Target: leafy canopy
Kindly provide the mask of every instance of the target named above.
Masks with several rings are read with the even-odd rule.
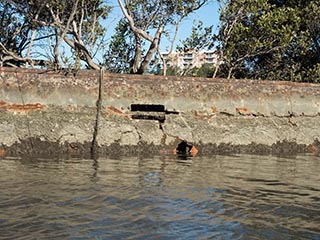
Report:
[[[287,1],[241,0],[237,1],[227,0],[221,11],[220,21],[221,21],[219,32],[217,36],[218,44],[218,50],[223,63],[219,75],[225,77],[269,79],[278,80],[307,81],[319,81],[320,65],[320,0],[308,1]]]

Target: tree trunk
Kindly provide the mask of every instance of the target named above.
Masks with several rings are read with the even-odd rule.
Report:
[[[230,79],[232,77],[232,73],[234,68],[232,67],[230,67],[228,71],[228,74],[227,79]]]
[[[166,76],[167,74],[167,68],[166,61],[163,56],[159,47],[159,44],[157,50],[161,60],[163,67],[163,76]]]
[[[139,69],[139,67],[142,55],[141,44],[141,37],[137,34],[135,34],[136,45],[135,50],[135,54],[132,68],[131,72],[135,74],[138,73]]]
[[[219,61],[215,64],[215,68],[212,78],[216,78],[217,75],[220,68],[220,59],[223,59],[224,55],[224,52],[220,49],[217,61]]]
[[[57,30],[55,30],[56,32],[55,40],[54,53],[54,67],[56,70],[60,68],[59,59],[59,48],[61,41],[61,36],[60,38],[57,32]]]
[[[156,33],[154,38],[145,57],[141,64],[139,69],[137,73],[139,74],[143,74],[146,70],[148,65],[152,59],[152,56],[153,58],[155,52],[157,51],[160,40],[161,34],[163,29],[161,25]]]
[[[85,46],[80,43],[74,41],[70,39],[66,36],[65,36],[64,40],[69,46],[77,51],[81,56],[82,53],[82,55],[81,59],[87,63],[89,67],[93,69],[98,70],[100,69],[100,66],[94,62],[88,51],[85,47]]]

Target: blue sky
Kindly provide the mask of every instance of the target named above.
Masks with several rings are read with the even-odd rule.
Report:
[[[184,39],[191,34],[192,27],[194,20],[201,21],[203,22],[205,27],[208,26],[213,25],[214,30],[217,30],[218,25],[219,21],[219,15],[218,11],[219,7],[218,3],[214,0],[210,0],[208,4],[204,6],[200,9],[192,14],[187,18],[185,20],[181,25],[177,40],[176,39],[176,44],[178,44],[180,39]],[[110,36],[113,34],[113,30],[115,26],[119,20],[123,16],[118,4],[117,0],[110,0],[110,4],[114,6],[114,8],[111,13],[108,19],[107,26],[109,26],[107,34]],[[164,51],[169,47],[169,42],[162,38],[161,50]]]

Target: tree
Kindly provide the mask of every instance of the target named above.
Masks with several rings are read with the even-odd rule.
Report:
[[[31,53],[35,48],[35,42],[46,39],[51,41],[50,46],[52,45],[53,63],[56,67],[60,67],[61,56],[60,55],[60,48],[63,43],[67,44],[76,58],[76,62],[84,61],[89,68],[99,69],[99,66],[93,59],[104,37],[105,29],[101,24],[100,20],[106,18],[111,8],[103,4],[103,0],[49,0],[45,1],[35,0],[24,1],[16,0],[2,0],[0,7],[0,14],[4,17],[0,19],[1,27],[0,31],[3,33],[7,32],[8,34],[4,36],[0,44],[1,58],[2,65],[13,65],[20,66],[21,62],[33,64],[36,62],[31,58]],[[10,25],[6,25],[9,21]]]
[[[31,49],[35,40],[35,30],[41,28],[37,25],[32,22],[33,19],[38,19],[41,12],[41,8],[37,9],[32,9],[28,12],[25,6],[21,6],[14,3],[13,4],[9,1],[1,0],[0,5],[0,66],[20,66],[27,63],[32,63],[33,61],[31,57]]]
[[[219,76],[230,78],[247,78],[302,81],[307,81],[319,79],[320,67],[320,46],[320,30],[319,26],[320,22],[320,13],[319,0],[309,1],[300,0],[296,1],[292,1],[271,0],[267,1],[261,0],[238,0],[240,1],[227,0],[221,9],[219,34],[216,37],[218,44],[218,51],[222,64],[219,71]]]
[[[201,21],[194,21],[194,25],[192,27],[192,31],[190,36],[184,40],[180,40],[181,44],[177,46],[177,50],[180,51],[188,52],[190,50],[200,51],[206,48],[210,48],[209,49],[213,47],[214,40],[212,36],[213,32],[212,33],[213,26],[205,27],[203,26],[203,22]]]
[[[58,49],[62,41],[68,44],[75,53],[78,61],[82,60],[87,64],[89,68],[98,69],[101,67],[93,60],[94,56],[94,50],[97,45],[99,45],[98,40],[103,38],[106,29],[100,24],[100,19],[105,19],[110,11],[110,7],[103,5],[101,0],[93,0],[89,1],[81,0],[61,0],[59,1],[52,1],[51,5],[47,2],[46,6],[51,15],[52,22],[50,24],[56,33],[56,41],[54,54],[57,62],[58,54]]]
[[[205,4],[209,0],[199,0],[195,1],[183,0],[176,1],[168,0],[153,1],[131,0],[117,0],[134,38],[134,47],[135,51],[131,65],[131,72],[134,73],[141,74],[145,72],[148,65],[158,50],[159,53],[159,46],[162,35],[166,27],[174,25],[174,26],[178,26],[180,21],[194,11],[198,9]],[[144,54],[143,52],[143,45],[147,48]]]
[[[109,45],[109,47],[104,55],[105,62],[104,64],[107,70],[114,73],[128,73],[132,72],[132,68],[134,59],[135,49],[134,40],[134,36],[130,29],[129,25],[125,19],[121,19],[115,29],[115,34],[111,38]]]

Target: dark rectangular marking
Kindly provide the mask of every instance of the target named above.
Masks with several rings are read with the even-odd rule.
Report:
[[[156,104],[131,104],[131,111],[135,111],[148,112],[165,112],[165,107],[164,105]]]

